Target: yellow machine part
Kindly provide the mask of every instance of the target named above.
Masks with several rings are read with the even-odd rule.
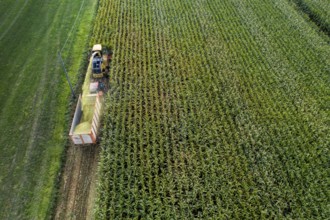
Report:
[[[102,78],[104,75],[104,73],[95,74],[94,72],[93,77],[94,78]]]

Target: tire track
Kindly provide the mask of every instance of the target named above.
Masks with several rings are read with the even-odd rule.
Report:
[[[8,27],[1,35],[0,38],[1,41],[3,38],[9,31],[14,25],[22,13],[24,9],[29,1],[30,0],[25,0],[25,1],[21,8],[17,14]]]
[[[53,219],[91,219],[95,193],[94,188],[95,190],[96,173],[99,155],[99,148],[91,145],[85,146],[78,146],[70,145],[67,151],[67,157],[64,168],[60,185],[59,197],[58,200],[57,205]]]

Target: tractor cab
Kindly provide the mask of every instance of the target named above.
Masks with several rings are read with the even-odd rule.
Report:
[[[92,70],[93,74],[100,74],[102,73],[101,69],[102,63],[102,58],[100,57],[94,57],[92,61]]]
[[[92,53],[92,73],[93,78],[102,78],[108,75],[110,67],[109,68],[111,56],[109,50],[108,52],[107,48],[102,49],[102,48],[101,44],[97,44],[93,46]]]

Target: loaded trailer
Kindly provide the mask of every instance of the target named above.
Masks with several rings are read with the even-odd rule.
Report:
[[[79,97],[75,112],[70,131],[69,135],[73,143],[77,145],[86,144],[95,144],[97,140],[98,135],[100,126],[100,120],[102,115],[103,101],[103,95],[101,91],[100,93],[88,95],[85,99],[85,103],[83,105],[81,94]]]

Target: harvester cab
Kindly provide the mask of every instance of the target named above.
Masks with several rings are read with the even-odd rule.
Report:
[[[93,78],[102,78],[108,76],[110,67],[111,54],[107,48],[102,49],[102,45],[101,44],[97,44],[93,46],[92,53],[92,74]]]

